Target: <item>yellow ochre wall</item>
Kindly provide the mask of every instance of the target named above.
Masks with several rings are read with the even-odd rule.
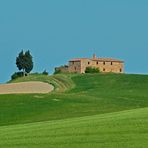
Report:
[[[124,63],[119,61],[111,61],[113,62],[107,61],[100,61],[88,59],[82,59],[79,61],[70,61],[69,64],[69,72],[84,73],[85,73],[86,66],[87,67],[94,67],[99,68],[101,72],[107,72],[120,73],[124,73]]]

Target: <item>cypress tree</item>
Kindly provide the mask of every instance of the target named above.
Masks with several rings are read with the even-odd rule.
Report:
[[[16,64],[19,70],[23,70],[23,73],[25,77],[25,73],[30,73],[33,68],[33,59],[31,55],[29,50],[24,53],[23,50],[19,53],[19,54],[17,58],[16,59]]]
[[[33,67],[33,57],[31,55],[29,50],[25,52],[25,71],[26,73],[30,73],[32,71]]]

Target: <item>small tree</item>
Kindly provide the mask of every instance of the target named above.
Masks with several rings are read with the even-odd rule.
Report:
[[[91,67],[86,67],[85,73],[100,73],[100,72],[99,68]]]
[[[25,77],[25,73],[30,73],[33,68],[33,62],[32,57],[29,50],[24,53],[23,50],[19,53],[19,54],[17,58],[16,59],[16,64],[19,70],[23,70],[23,74]]]
[[[58,74],[62,73],[61,70],[62,69],[56,68],[55,69],[54,74]]]
[[[11,79],[12,80],[16,79],[20,77],[23,77],[23,72],[14,72],[16,73],[12,74]]]
[[[48,73],[45,69],[42,74],[44,75],[48,75]]]

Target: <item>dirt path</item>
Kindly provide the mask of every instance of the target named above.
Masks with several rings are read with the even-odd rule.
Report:
[[[0,94],[19,94],[23,93],[21,94],[28,93],[47,93],[51,92],[54,88],[53,86],[47,83],[42,82],[38,82],[32,81],[34,82],[25,82],[17,83],[5,84],[1,84],[0,87]]]

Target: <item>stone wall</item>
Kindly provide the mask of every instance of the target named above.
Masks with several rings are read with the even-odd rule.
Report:
[[[72,73],[81,73],[81,62],[79,61],[70,61],[69,64],[69,72]]]
[[[69,67],[68,69],[69,66],[68,65],[64,65],[64,66],[57,67],[56,66],[55,71],[58,71],[64,73],[68,73],[69,71]]]
[[[79,61],[70,61],[69,64],[69,72],[85,73],[86,66],[87,67],[93,67],[100,68],[98,69],[102,72],[107,72],[120,73],[124,73],[124,63],[119,61],[120,62],[116,61],[111,61],[113,62],[107,61],[100,61],[88,59],[82,59]]]
[[[114,62],[115,61],[111,62],[106,61],[108,62],[103,61],[105,62],[101,61],[102,62],[96,61],[92,61],[92,67],[94,67],[99,68],[101,72],[108,72],[119,73],[123,73],[124,71],[124,63],[122,62],[118,62],[116,61]]]
[[[92,60],[88,59],[84,59],[86,60],[82,60],[81,63],[81,73],[85,73],[86,67],[92,67],[93,65]]]

